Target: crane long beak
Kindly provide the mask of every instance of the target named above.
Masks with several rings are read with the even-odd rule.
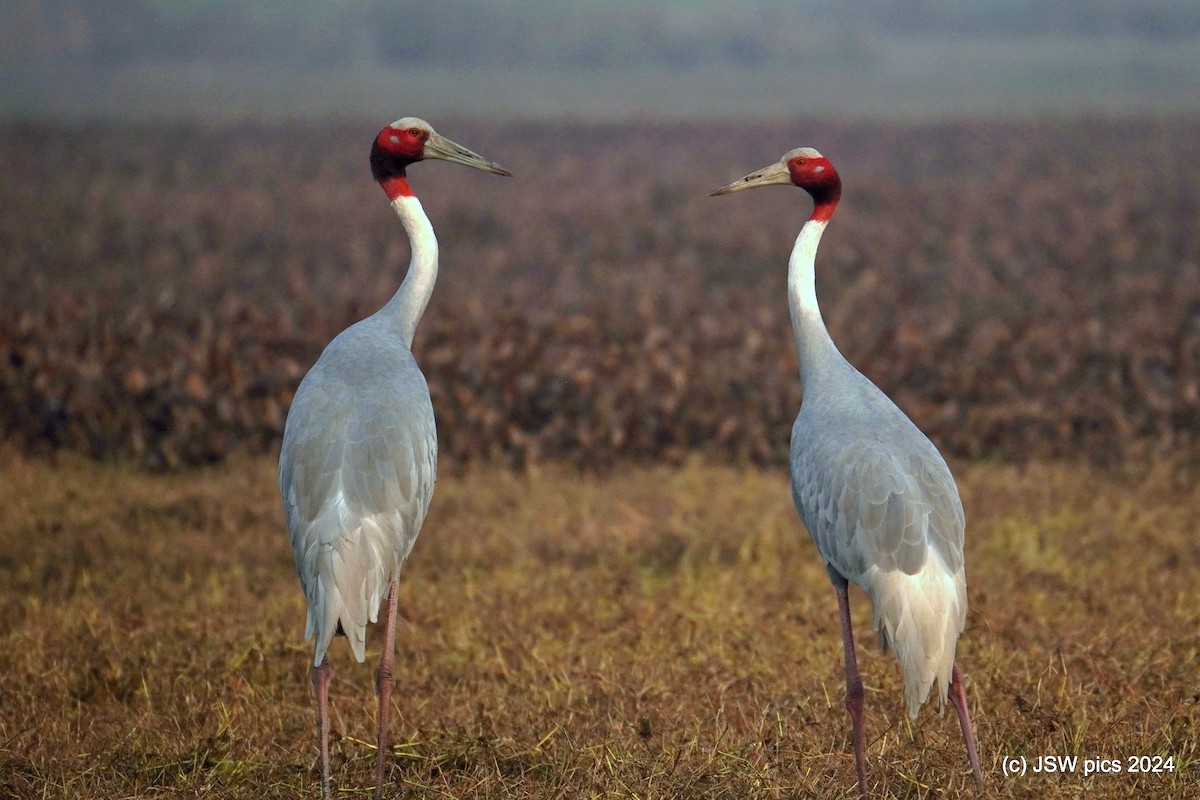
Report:
[[[711,192],[709,196],[716,196],[767,185],[791,184],[791,175],[785,162],[781,161],[752,173],[738,180],[721,187]]]
[[[503,176],[512,176],[512,174],[497,164],[433,131],[425,143],[423,150],[423,157],[444,160]]]

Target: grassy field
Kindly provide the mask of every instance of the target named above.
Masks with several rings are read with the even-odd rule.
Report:
[[[402,580],[392,790],[402,797],[852,797],[854,788],[833,591],[790,505],[783,472],[686,462],[680,467],[637,467],[600,477],[548,465],[521,474],[478,467],[443,474],[430,516]],[[308,645],[302,641],[303,606],[278,510],[272,459],[243,457],[187,474],[154,475],[65,456],[52,464],[0,448],[0,485],[6,486],[0,549],[0,794],[5,798],[316,797],[317,791]],[[956,469],[968,514],[969,621],[959,652],[967,677],[991,797],[1185,797],[1196,790],[1200,720],[1195,667],[1200,653],[1199,492],[1195,473],[1163,466],[1120,478],[1089,466],[959,464]],[[903,713],[898,665],[873,647],[861,593],[853,602],[866,684],[869,782],[880,797],[976,797],[953,714],[925,710],[914,724]],[[334,780],[348,796],[365,796],[372,778],[373,674],[340,644],[333,651]],[[1041,755],[1121,758],[1122,773],[1004,777],[1003,757]],[[1173,773],[1128,775],[1127,757],[1173,756]]]

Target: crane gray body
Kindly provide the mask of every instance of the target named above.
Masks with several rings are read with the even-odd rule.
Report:
[[[314,664],[319,664],[340,624],[358,661],[365,660],[365,624],[376,621],[380,604],[415,542],[431,500],[436,477],[437,441],[433,410],[426,382],[398,326],[384,310],[344,330],[331,342],[298,387],[288,418],[281,453],[279,479],[287,526],[297,569],[308,603],[306,638],[316,637]]]
[[[932,443],[890,399],[835,351],[820,375],[805,381],[802,407],[793,427],[791,442],[791,485],[794,504],[828,568],[864,589],[873,603],[873,625],[884,648],[895,649],[904,670],[908,713],[915,717],[935,680],[940,684],[939,701],[947,695],[957,638],[964,626],[967,606],[963,560],[964,516],[956,486],[947,464]]]

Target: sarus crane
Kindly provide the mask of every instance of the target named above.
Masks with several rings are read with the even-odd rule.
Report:
[[[939,708],[947,695],[956,709],[974,778],[983,785],[962,673],[954,660],[957,640],[965,625],[967,602],[963,546],[965,519],[956,484],[942,455],[916,425],[879,389],[841,355],[824,325],[815,293],[814,269],[817,246],[840,200],[841,180],[832,163],[813,148],[789,150],[778,162],[713,191],[715,196],[763,186],[788,183],[806,190],[815,202],[813,212],[799,233],[789,260],[788,298],[803,393],[802,404],[791,433],[790,462],[793,501],[824,562],[838,600],[847,686],[845,703],[851,719],[859,795],[867,797],[862,715],[864,691],[856,660],[847,590],[849,581],[861,587],[872,602],[874,627],[882,648],[894,650],[902,666],[908,714],[914,719],[936,683]]]
[[[384,640],[375,681],[379,702],[374,798],[382,797],[386,763],[388,714],[393,678],[397,579],[417,537],[430,504],[436,478],[437,440],[433,409],[427,384],[411,350],[414,332],[430,298],[438,270],[438,245],[430,222],[407,180],[407,168],[421,160],[440,159],[500,175],[511,173],[435,132],[426,121],[407,116],[381,129],[370,150],[371,172],[389,199],[411,241],[411,259],[406,277],[392,298],[379,311],[347,328],[331,341],[298,386],[287,417],[279,467],[279,486],[295,563],[307,602],[306,638],[316,637],[312,676],[316,692],[322,798],[330,797],[328,693],[332,672],[326,652],[335,634],[345,635],[358,662],[365,660],[366,624],[377,621],[381,603],[384,609]]]

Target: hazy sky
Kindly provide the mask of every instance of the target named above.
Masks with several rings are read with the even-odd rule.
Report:
[[[489,3],[472,0],[305,0],[283,4],[266,0],[110,0],[9,0],[0,3],[0,114],[9,117],[176,117],[247,118],[377,116],[379,107],[421,107],[430,115],[607,119],[630,117],[782,118],[801,114],[923,118],[948,116],[1166,112],[1191,111],[1200,92],[1200,4],[1192,0],[1081,0],[1061,4],[1016,0],[863,0],[857,3],[703,2],[642,3],[618,0],[572,8],[549,0]]]

